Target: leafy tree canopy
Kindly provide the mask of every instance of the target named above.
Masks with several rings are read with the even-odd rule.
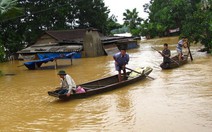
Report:
[[[123,17],[124,23],[124,25],[128,27],[132,35],[135,36],[139,35],[139,27],[138,27],[141,23],[143,20],[143,19],[138,16],[138,12],[139,13],[135,7],[131,12],[129,9],[126,9],[126,12],[123,13],[124,19]]]
[[[20,50],[26,46],[33,44],[36,40],[44,31],[49,30],[64,30],[69,29],[84,28],[93,27],[98,29],[104,33],[109,33],[108,28],[109,30],[112,26],[108,24],[114,24],[115,26],[115,21],[110,21],[113,19],[108,19],[109,9],[104,4],[103,0],[32,0],[2,0],[0,3],[0,27],[1,31],[0,36],[1,36],[0,40],[2,47],[6,48],[8,54],[16,53],[19,49]],[[116,25],[117,27],[120,25]]]
[[[149,4],[145,4],[144,7],[144,11],[148,13],[149,13],[149,19],[145,20],[143,24],[141,24],[141,34],[143,35],[150,36],[150,38],[152,38],[156,36],[169,36],[173,35],[169,32],[170,29],[174,29],[179,28],[180,30],[181,31],[174,35],[188,36],[190,41],[193,42],[200,42],[209,48],[212,48],[212,27],[212,0],[165,0],[167,1],[161,0],[151,0]]]

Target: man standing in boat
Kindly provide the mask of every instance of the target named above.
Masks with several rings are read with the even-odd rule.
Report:
[[[63,70],[60,70],[58,73],[59,77],[60,75],[61,84],[60,82],[61,87],[57,91],[58,94],[67,94],[65,95],[70,96],[70,94],[73,94],[73,90],[76,90],[76,85],[74,81],[71,77],[70,75],[66,74],[67,73]]]
[[[182,61],[183,57],[183,53],[182,49],[183,47],[186,48],[187,46],[187,40],[188,42],[187,37],[183,36],[185,37],[182,37],[182,39],[178,41],[177,47],[176,50],[177,48],[178,57],[179,61]]]
[[[164,48],[162,52],[158,51],[163,57],[163,64],[162,62],[161,67],[168,68],[169,68],[171,60],[170,62],[170,60],[171,52],[168,47],[168,44],[166,43],[164,43]]]
[[[115,67],[118,72],[118,77],[119,81],[122,81],[121,72],[122,71],[123,71],[124,77],[125,79],[126,75],[126,68],[125,67],[127,63],[128,65],[129,59],[129,55],[127,54],[125,49],[121,49],[120,52],[117,53],[113,55],[113,59],[115,60]]]

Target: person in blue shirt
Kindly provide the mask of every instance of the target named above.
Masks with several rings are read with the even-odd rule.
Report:
[[[178,41],[177,48],[176,47],[177,50],[179,61],[181,61],[183,57],[183,53],[182,50],[183,46],[185,49],[187,46],[187,37],[182,37],[182,39]]]
[[[125,79],[126,75],[126,69],[125,67],[127,63],[128,65],[129,59],[129,55],[127,54],[125,49],[121,49],[120,52],[117,53],[113,55],[113,59],[115,60],[115,68],[118,72],[118,80],[121,81],[122,81],[121,72],[122,71],[123,71],[124,77]]]

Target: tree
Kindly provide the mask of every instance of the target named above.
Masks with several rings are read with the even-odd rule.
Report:
[[[17,5],[17,0],[1,0],[0,3],[0,30],[1,30],[0,37],[0,62],[4,61],[6,60],[6,56],[5,49],[7,48],[5,44],[4,31],[5,31],[3,27],[5,27],[4,22],[5,21],[7,21],[21,14],[22,12],[21,8],[16,7]]]
[[[117,22],[117,18],[113,15],[109,17],[107,21],[107,29],[109,32],[105,34],[113,34],[113,32],[111,31],[118,29],[122,27],[123,26],[118,23]]]
[[[124,26],[125,24],[129,29],[132,35],[135,36],[139,35],[139,26],[143,20],[142,18],[138,17],[138,15],[139,11],[138,13],[135,7],[131,12],[129,9],[126,9],[126,12],[123,13],[124,19],[123,17],[124,22]]]
[[[17,51],[22,49],[23,47],[32,45],[36,40],[44,31],[49,30],[64,30],[69,29],[84,28],[93,27],[99,29],[104,33],[108,33],[108,26],[107,28],[109,11],[103,2],[103,0],[79,0],[81,1],[75,0],[37,0],[31,1],[27,0],[19,0],[18,2],[15,0],[9,0],[10,1],[3,0],[8,2],[7,8],[9,7],[8,5],[14,5],[14,1],[16,2],[17,7],[21,7],[23,9],[23,13],[16,17],[11,13],[15,12],[11,9],[17,9],[15,8],[9,8],[11,12],[7,10],[8,14],[4,16],[4,20],[0,19],[0,27],[1,31],[0,33],[1,41],[1,45],[7,49],[7,53],[10,54],[16,53]],[[5,12],[6,8],[1,8],[2,12]],[[0,17],[3,17],[2,14]]]
[[[212,10],[211,4],[212,6],[212,1],[204,0],[197,0],[192,2],[192,13],[186,15],[186,19],[183,24],[182,29],[182,34],[186,36],[189,36],[189,40],[192,42],[196,42],[194,43],[201,42],[208,50],[208,51],[212,49]]]
[[[150,37],[171,35],[169,33],[168,35],[168,30],[174,28],[180,28],[180,32],[176,35],[187,36],[191,42],[200,42],[210,49],[212,48],[212,1],[210,0],[170,0],[166,1],[160,0],[151,0],[149,4],[145,4],[144,7],[145,12],[149,13],[149,18],[141,25],[141,29],[142,35],[149,35]]]
[[[2,21],[6,21],[4,20],[10,19],[17,16],[18,14],[19,16],[22,12],[22,9],[15,6],[17,6],[17,0],[1,0],[0,3],[0,20]]]
[[[164,36],[169,35],[169,29],[182,28],[182,24],[185,19],[186,19],[185,15],[191,12],[191,2],[190,4],[189,0],[170,0],[166,1],[160,0],[151,0],[150,3],[151,4],[145,4],[144,7],[144,11],[148,13],[149,13],[148,23],[151,24],[155,25],[155,29],[157,33],[157,34],[154,35],[158,36]],[[151,36],[151,37],[155,37],[155,36]],[[148,28],[147,26],[146,28]]]
[[[100,30],[100,32],[106,33],[107,31],[107,22],[109,11],[109,10],[105,5],[103,1],[104,0],[82,0],[77,2],[76,1],[76,6],[78,10],[77,10],[75,18],[76,20],[76,24],[79,25],[78,28],[85,28],[92,27],[96,28]]]

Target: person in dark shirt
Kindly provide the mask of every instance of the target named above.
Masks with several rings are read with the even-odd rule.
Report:
[[[159,51],[159,52],[163,57],[163,63],[160,65],[166,68],[167,68],[171,65],[170,64],[171,61],[169,57],[171,56],[171,52],[168,48],[168,44],[166,43],[164,44],[164,48],[162,52]]]

